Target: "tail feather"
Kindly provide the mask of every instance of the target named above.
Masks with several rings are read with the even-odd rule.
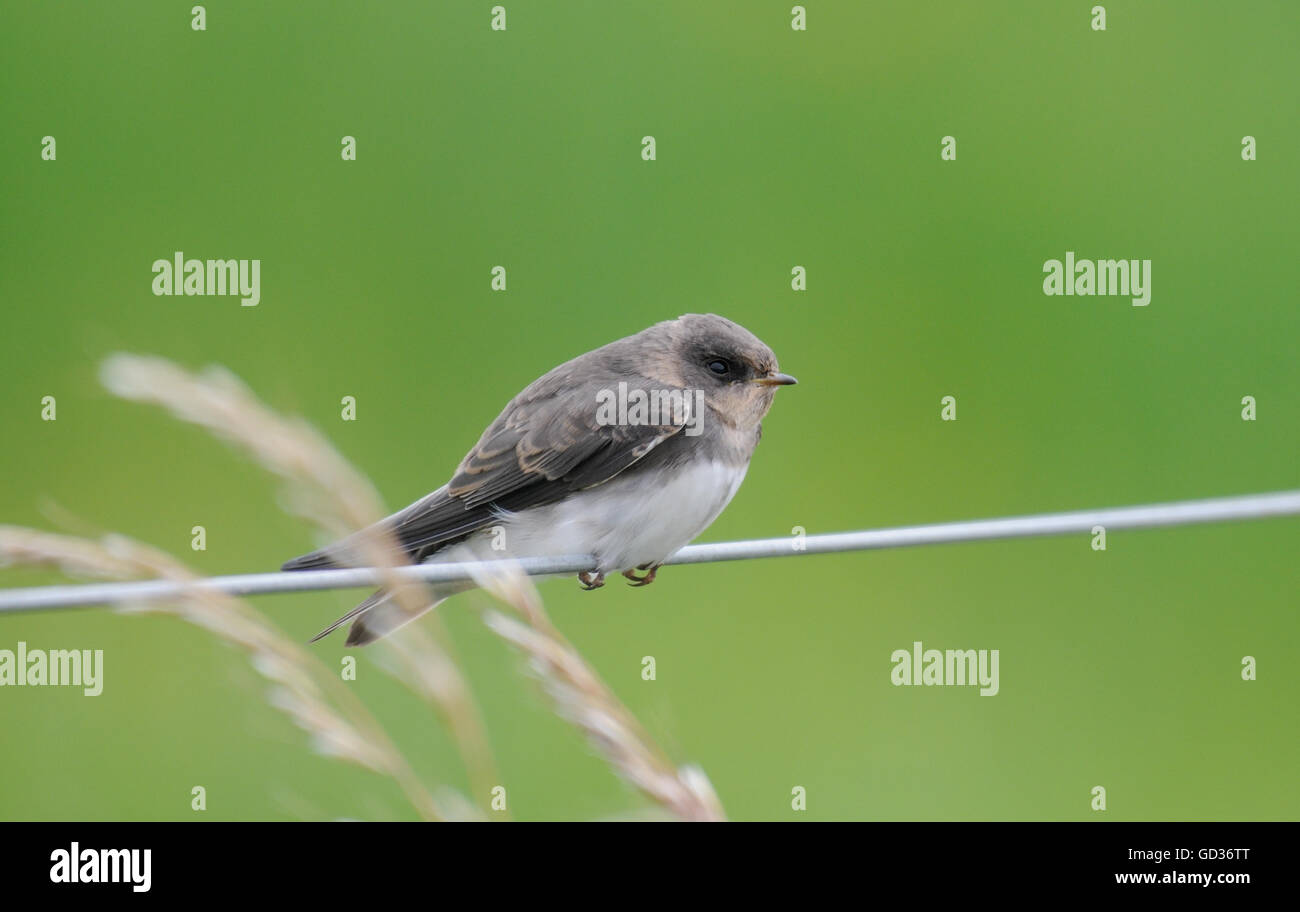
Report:
[[[385,590],[379,590],[310,639],[310,643],[315,643],[377,605],[389,597]]]
[[[451,595],[474,588],[475,584],[469,580],[436,584],[429,588],[430,600],[418,611],[410,612],[393,599],[387,590],[379,590],[313,637],[311,642],[316,642],[348,623],[352,624],[345,646],[362,646],[385,636],[428,612]],[[345,539],[339,543],[292,559],[282,564],[282,570],[289,571],[352,566],[356,566],[356,557],[349,545],[352,539]],[[451,558],[450,552],[442,552],[439,557]]]
[[[348,623],[352,624],[345,645],[349,647],[366,645],[389,634],[430,611],[455,592],[471,587],[472,585],[456,585],[451,591],[435,590],[435,596],[421,609],[412,613],[395,601],[386,590],[379,590],[313,637],[311,642],[316,642]]]
[[[297,557],[285,562],[281,567],[281,571],[293,571],[329,568],[338,566],[327,550],[323,549]]]
[[[410,613],[397,603],[385,597],[358,616],[351,626],[345,645],[349,647],[364,646],[387,635],[422,616],[441,602],[443,598],[436,599],[414,614]]]

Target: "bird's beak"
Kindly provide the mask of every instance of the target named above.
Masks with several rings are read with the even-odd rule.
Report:
[[[798,382],[795,377],[782,373],[774,373],[766,376],[754,379],[753,382],[765,386],[779,386],[794,385]]]

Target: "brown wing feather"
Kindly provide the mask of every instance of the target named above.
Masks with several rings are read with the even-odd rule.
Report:
[[[647,389],[663,386],[631,377],[613,377],[597,369],[597,351],[564,364],[538,379],[510,402],[462,461],[449,484],[383,521],[395,534],[411,560],[416,561],[497,521],[501,510],[513,512],[557,501],[578,490],[601,484],[618,475],[684,428],[682,424],[636,425],[602,425],[597,422],[597,393],[625,379],[633,389],[639,382]],[[282,569],[295,570],[337,565],[348,551],[348,539],[338,544],[287,562]]]

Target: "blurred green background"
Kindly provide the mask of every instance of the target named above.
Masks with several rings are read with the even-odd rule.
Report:
[[[682,312],[720,312],[758,333],[802,384],[779,395],[744,487],[704,540],[823,532],[1300,487],[1300,320],[1295,291],[1300,6],[1291,2],[1107,3],[1108,31],[1090,29],[1090,3],[809,3],[807,33],[790,30],[790,2],[508,3],[508,31],[489,30],[491,3],[209,3],[206,32],[191,31],[189,4],[5,3],[0,10],[1,521],[45,528],[115,530],[160,546],[207,574],[269,570],[320,541],[279,507],[276,483],[237,453],[147,407],[113,400],[96,382],[100,360],[118,349],[231,368],[276,408],[311,419],[399,508],[442,483],[500,406],[534,377],[567,358]],[[703,766],[731,816],[744,819],[1251,819],[1298,817],[1298,519],[1113,534],[1100,554],[1086,536],[666,569],[651,589],[543,584],[552,617],[677,760]],[[179,621],[84,610],[0,618],[0,647],[105,649],[105,693],[91,700],[73,688],[0,689],[0,819],[276,819],[413,816],[391,782],[308,752],[305,737],[262,699],[266,687],[237,652]],[[441,609],[480,701],[515,818],[587,819],[625,813],[641,803],[546,705],[518,658],[480,624],[471,595]],[[363,652],[356,688],[427,781],[468,787],[445,730]],[[928,647],[1000,649],[1001,692],[891,686],[889,653],[918,639]],[[1145,309],[1115,297],[1044,297],[1041,264],[1065,254],[1153,260],[1153,298]],[[150,263],[179,250],[198,258],[261,258],[262,301],[152,295]],[[303,641],[365,594],[353,591],[256,599],[292,636]],[[333,668],[344,653],[341,634],[312,647]],[[37,585],[56,576],[8,570],[0,585]],[[190,811],[191,786],[208,788],[206,816]],[[942,396],[958,397],[958,422],[939,421]],[[208,551],[189,550],[192,525],[207,526]],[[508,292],[491,292],[489,269],[507,267]],[[340,421],[342,396],[358,397],[358,421]],[[1090,810],[1092,786],[1108,788],[1108,812]],[[958,161],[940,162],[942,136],[957,138]],[[1259,680],[1241,681],[1242,656],[1258,658]],[[57,422],[39,420],[44,395],[57,396]],[[793,265],[808,268],[807,292],[790,290]],[[1257,397],[1258,421],[1241,421],[1242,396]],[[357,161],[340,160],[342,136],[357,137]],[[641,160],[641,136],[657,137],[657,161]],[[1241,160],[1242,136],[1257,137],[1258,161]],[[644,655],[657,657],[658,680],[640,680]],[[57,162],[40,160],[44,135],[57,138]],[[807,789],[807,812],[791,811],[792,787]]]

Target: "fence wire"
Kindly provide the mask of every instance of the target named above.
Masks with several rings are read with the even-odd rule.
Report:
[[[821,534],[690,545],[676,552],[664,565],[677,565],[836,553],[967,542],[1092,533],[1097,526],[1112,531],[1248,520],[1300,515],[1300,489],[1251,495],[1123,507]],[[0,590],[0,613],[173,600],[191,590],[207,589],[243,596],[379,586],[381,574],[375,567],[215,576],[190,583],[156,580],[49,586]],[[492,565],[491,561],[427,564],[397,568],[397,574],[431,583],[463,580]],[[516,564],[525,572],[533,576],[575,573],[594,569],[591,554],[519,559]]]

